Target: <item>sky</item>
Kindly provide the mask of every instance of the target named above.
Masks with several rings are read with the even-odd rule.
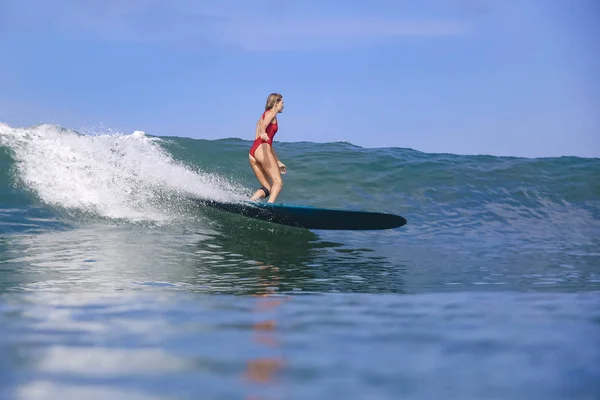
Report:
[[[0,121],[16,128],[48,123],[92,133],[143,131],[151,135],[211,139],[235,137],[253,141],[255,124],[270,92],[282,93],[286,104],[275,141],[348,142],[364,147],[404,147],[426,152],[533,157],[567,156],[600,157],[600,54],[599,33],[600,2],[593,0],[297,0],[273,1],[253,0],[0,0]]]

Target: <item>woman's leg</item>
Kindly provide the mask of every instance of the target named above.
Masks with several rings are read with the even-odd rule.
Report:
[[[255,158],[251,155],[249,155],[249,161],[257,179],[261,185],[265,188],[270,191],[271,185],[268,181],[266,173],[262,167]],[[262,188],[256,191],[253,195],[250,200],[254,201],[262,198],[266,197],[267,193],[263,192]]]
[[[271,193],[268,202],[273,203],[276,199],[282,188],[283,184],[279,167],[272,152],[271,147],[268,143],[263,143],[255,150],[255,160],[259,163],[263,170],[267,174],[271,181],[270,190]]]

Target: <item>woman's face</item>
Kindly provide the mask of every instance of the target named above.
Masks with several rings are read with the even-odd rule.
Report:
[[[284,107],[284,102],[283,97],[280,101],[275,104],[274,108],[277,113],[282,112],[282,111]]]

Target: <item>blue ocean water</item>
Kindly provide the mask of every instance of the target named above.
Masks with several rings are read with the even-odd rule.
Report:
[[[425,153],[403,148],[366,149],[347,143],[276,143],[278,155],[288,166],[280,201],[285,203],[390,212],[405,216],[408,225],[394,230],[354,232],[301,230],[192,207],[182,199],[189,195],[230,201],[245,200],[258,187],[246,159],[250,142],[238,139],[206,140],[133,134],[82,134],[50,124],[18,129],[0,123],[0,398],[37,399],[73,398],[158,399],[186,398],[251,399],[341,398],[356,399],[598,399],[600,385],[600,160],[571,157],[536,159]]]

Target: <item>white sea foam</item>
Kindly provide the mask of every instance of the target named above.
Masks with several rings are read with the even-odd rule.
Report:
[[[142,220],[163,221],[173,217],[173,200],[180,195],[190,194],[201,197],[222,200],[241,200],[246,198],[245,189],[214,174],[205,173],[175,160],[161,147],[159,138],[148,137],[143,131],[136,131],[132,134],[104,134],[84,135],[52,125],[40,125],[29,128],[13,128],[5,124],[0,124],[0,145],[9,148],[16,161],[14,175],[16,182],[37,195],[43,202],[67,209],[75,209],[96,214],[105,217],[138,221]]]

